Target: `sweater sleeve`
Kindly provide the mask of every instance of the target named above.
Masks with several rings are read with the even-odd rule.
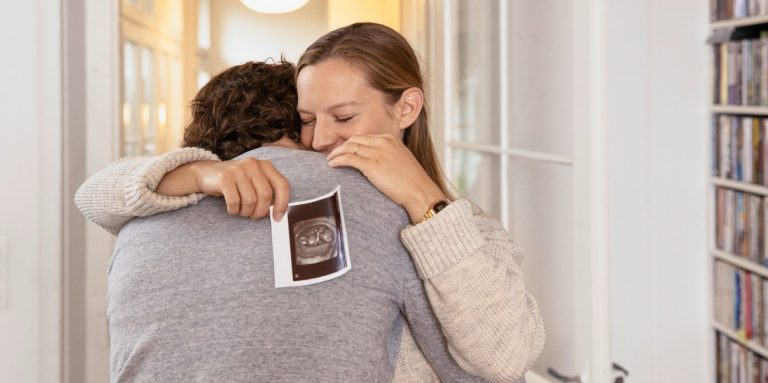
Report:
[[[206,196],[202,192],[176,197],[157,194],[155,190],[165,174],[186,163],[203,160],[219,160],[216,155],[206,150],[198,148],[180,148],[156,157],[130,157],[119,160],[88,178],[79,188],[75,195],[75,204],[85,217],[111,233],[115,236],[126,223],[135,217],[149,216],[163,212],[177,209],[196,203]]]
[[[545,339],[544,327],[536,301],[526,289],[520,264],[523,257],[523,249],[513,242],[509,234],[498,221],[490,217],[466,200],[462,199],[454,202],[428,221],[408,227],[401,232],[402,241],[412,256],[416,269],[424,283],[429,301],[446,338],[449,352],[461,367],[469,372],[494,382],[508,382],[523,377],[541,353]]]

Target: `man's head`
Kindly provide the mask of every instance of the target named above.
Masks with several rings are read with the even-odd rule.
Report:
[[[232,67],[212,78],[197,94],[191,103],[192,120],[185,130],[183,146],[204,148],[216,154],[221,160],[228,160],[248,151],[273,142],[285,137],[297,141],[300,130],[300,118],[296,110],[297,98],[294,77],[294,65],[282,60],[276,63],[250,62]]]

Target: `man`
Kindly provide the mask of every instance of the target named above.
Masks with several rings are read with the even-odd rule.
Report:
[[[282,119],[264,118],[284,104],[273,100],[266,84],[278,84],[286,64],[247,64],[232,68],[213,79],[193,102],[193,122],[185,135],[185,146],[205,147],[225,158],[249,149],[241,158],[251,157],[270,161],[291,182],[291,200],[306,200],[325,194],[340,185],[353,269],[339,278],[309,286],[275,289],[270,221],[228,216],[223,200],[211,197],[183,209],[129,221],[120,232],[110,267],[108,316],[110,321],[112,381],[206,381],[333,382],[391,382],[401,349],[401,338],[407,322],[422,353],[443,381],[481,381],[460,369],[450,355],[411,259],[399,240],[400,230],[410,222],[406,213],[377,190],[357,170],[330,170],[322,154],[281,148],[291,145],[291,130],[296,129],[290,109]],[[253,139],[254,123],[268,121],[258,128],[265,138]],[[79,196],[78,207],[98,202]],[[250,93],[266,91],[260,96]]]

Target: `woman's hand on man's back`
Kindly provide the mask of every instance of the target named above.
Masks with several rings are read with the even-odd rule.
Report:
[[[256,219],[267,216],[270,205],[274,205],[274,218],[279,221],[288,209],[290,186],[286,178],[276,170],[270,161],[258,160],[249,156],[240,160],[218,161],[198,161],[181,166],[165,175],[158,186],[157,191],[160,194],[177,196],[200,192],[214,196],[224,196],[228,213]]]

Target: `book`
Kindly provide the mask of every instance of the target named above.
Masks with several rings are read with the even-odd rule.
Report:
[[[762,15],[766,13],[766,0],[710,0],[710,20],[713,21],[750,17]]]
[[[768,34],[764,31],[758,34],[750,34],[755,38],[745,38],[741,40],[730,41],[714,44],[713,48],[714,66],[714,87],[713,98],[716,104],[752,106],[763,106],[768,105],[768,67]]]

